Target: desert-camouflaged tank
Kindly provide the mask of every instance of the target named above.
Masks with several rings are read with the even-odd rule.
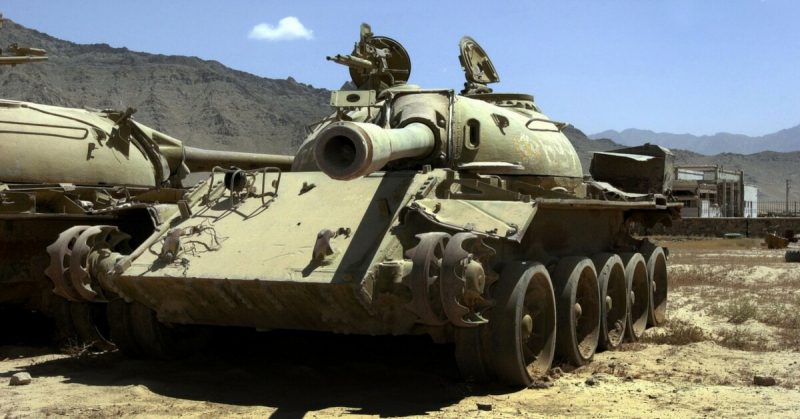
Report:
[[[578,366],[589,361],[597,348],[613,348],[626,338],[636,340],[647,326],[663,323],[666,313],[666,257],[663,249],[630,235],[636,225],[649,226],[675,218],[680,205],[667,202],[667,182],[632,182],[649,190],[626,193],[608,183],[584,177],[577,154],[561,130],[565,126],[544,116],[530,94],[494,93],[486,86],[499,78],[482,48],[472,38],[462,38],[460,59],[468,80],[461,94],[448,89],[425,89],[407,83],[411,68],[408,54],[396,40],[373,35],[366,24],[352,53],[328,58],[348,66],[357,90],[332,92],[333,115],[312,127],[289,172],[273,166],[254,170],[219,171],[180,198],[180,210],[157,219],[156,231],[129,253],[106,249],[87,251],[78,276],[52,278],[57,289],[71,288],[86,299],[114,298],[108,311],[112,337],[124,352],[168,357],[186,344],[183,325],[245,326],[260,329],[298,329],[375,335],[428,334],[438,342],[455,342],[457,363],[465,376],[527,386],[548,370],[555,356]],[[636,165],[665,167],[662,158],[616,153]],[[622,180],[638,179],[632,170]]]
[[[241,167],[259,167],[267,164],[289,169],[292,157],[211,151],[184,146],[177,140],[134,121],[131,117],[135,111],[98,111],[50,106],[26,102],[0,99],[0,305],[44,312],[54,318],[64,334],[107,348],[112,346],[97,330],[96,320],[105,318],[102,304],[88,305],[72,288],[58,287],[54,290],[43,270],[53,260],[46,273],[52,277],[61,278],[71,270],[79,270],[81,250],[91,241],[93,247],[121,251],[131,245],[135,246],[154,232],[154,227],[173,212],[178,212],[177,200],[186,189],[181,182],[190,171],[209,171],[217,164]],[[47,60],[44,50],[13,45],[0,54],[0,65],[15,65]],[[48,247],[61,234],[61,239]]]

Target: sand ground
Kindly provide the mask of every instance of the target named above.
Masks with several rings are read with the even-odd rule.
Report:
[[[250,334],[218,344],[205,354],[174,362],[129,360],[116,353],[70,356],[48,347],[19,343],[0,347],[0,417],[97,417],[120,416],[216,417],[221,416],[260,417],[321,417],[347,415],[461,417],[744,417],[800,417],[800,265],[783,262],[783,251],[764,249],[757,240],[661,239],[660,243],[670,248],[669,322],[665,327],[649,329],[643,342],[625,344],[618,350],[596,354],[594,362],[553,379],[550,388],[515,391],[463,382],[459,377],[448,345],[434,345],[423,338],[374,338],[278,332]],[[31,373],[34,382],[25,386],[6,385],[11,375],[22,370]],[[754,386],[755,375],[775,378],[775,386]]]

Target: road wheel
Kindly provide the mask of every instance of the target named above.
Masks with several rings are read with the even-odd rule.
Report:
[[[205,347],[210,338],[209,331],[204,326],[184,325],[171,325],[160,322],[157,318],[156,312],[140,303],[134,302],[129,305],[129,309],[133,334],[138,345],[147,357],[159,359],[175,359],[184,357],[201,348]]]
[[[116,347],[111,340],[106,316],[107,304],[103,303],[80,303],[70,302],[70,317],[74,328],[80,338],[82,343],[104,351],[116,349]]]
[[[601,312],[600,337],[598,344],[600,350],[614,349],[621,343],[624,337],[627,320],[628,304],[628,295],[625,274],[625,268],[619,256],[609,253],[604,253],[593,256],[593,262],[597,271],[600,292]]]
[[[137,342],[134,334],[130,311],[130,304],[125,302],[123,298],[114,298],[108,303],[107,310],[108,322],[110,331],[111,339],[122,353],[131,358],[140,358],[145,354]]]
[[[491,311],[489,324],[492,350],[490,364],[494,373],[501,381],[514,386],[529,386],[534,380],[546,374],[554,359],[556,340],[556,308],[555,297],[549,273],[544,266],[538,263],[524,263],[519,262],[509,264],[505,267],[493,294],[497,304]]]
[[[626,253],[620,255],[625,267],[626,285],[629,297],[629,306],[626,329],[626,339],[629,341],[637,341],[646,329],[651,295],[646,262],[642,255],[638,253]]]
[[[590,361],[596,350],[600,334],[600,295],[596,272],[592,261],[584,257],[569,257],[560,260],[552,273],[553,283],[555,289],[558,325],[556,346],[559,357],[574,366],[581,366]]]
[[[666,263],[666,256],[664,250],[660,247],[654,247],[646,256],[648,278],[651,289],[651,296],[648,311],[648,326],[662,326],[666,320],[667,308],[668,278]]]
[[[481,381],[494,377],[504,383],[515,387],[531,385],[534,380],[546,374],[554,359],[556,336],[556,312],[555,299],[549,274],[543,265],[536,263],[513,262],[506,265],[499,280],[490,292],[496,305],[488,312],[488,324],[471,328],[457,328],[456,333],[456,357],[460,370],[465,377]]]
[[[455,357],[458,368],[463,378],[468,381],[485,382],[490,380],[490,376],[486,358],[484,354],[492,349],[487,346],[488,339],[487,335],[489,327],[488,324],[471,328],[455,328]]]

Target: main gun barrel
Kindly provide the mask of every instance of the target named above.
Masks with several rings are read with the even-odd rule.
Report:
[[[0,65],[13,65],[29,63],[29,62],[46,61],[49,57],[35,56],[2,56],[0,59]]]
[[[321,170],[333,179],[348,180],[363,176],[381,169],[389,162],[404,158],[421,158],[431,153],[435,146],[436,139],[432,130],[422,122],[413,122],[401,128],[393,129],[386,129],[374,124],[345,121],[333,123],[319,134],[314,150],[317,163]]]
[[[185,146],[184,149],[185,163],[191,172],[197,172],[210,171],[216,166],[235,166],[239,168],[249,170],[268,166],[271,167],[276,167],[282,170],[290,170],[294,159],[292,156],[223,151],[208,150]]]

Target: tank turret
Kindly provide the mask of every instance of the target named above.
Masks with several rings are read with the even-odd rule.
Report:
[[[125,111],[96,111],[50,106],[18,101],[0,100],[0,115],[6,128],[0,134],[3,151],[0,155],[0,183],[15,184],[56,184],[65,183],[88,186],[122,186],[144,188],[167,186],[180,186],[183,178],[191,171],[211,171],[215,166],[248,169],[270,166],[286,170],[290,168],[293,160],[292,156],[206,150],[184,146],[182,141],[132,120],[135,109],[130,108]]]
[[[389,38],[372,36],[368,28],[362,28],[362,36],[352,55],[328,57],[332,61],[349,66],[354,84],[361,90],[333,92],[331,104],[337,109],[337,113],[321,124],[306,140],[297,155],[294,170],[321,170],[335,179],[348,180],[380,170],[418,170],[427,165],[433,168],[446,168],[483,174],[528,176],[531,183],[554,183],[576,192],[584,175],[577,153],[561,130],[566,124],[551,120],[541,112],[531,95],[512,93],[494,93],[486,85],[500,80],[484,50],[472,38],[464,37],[461,42],[461,62],[466,75],[465,89],[460,94],[444,89],[423,89],[406,83],[410,74],[410,62],[403,47]]]

